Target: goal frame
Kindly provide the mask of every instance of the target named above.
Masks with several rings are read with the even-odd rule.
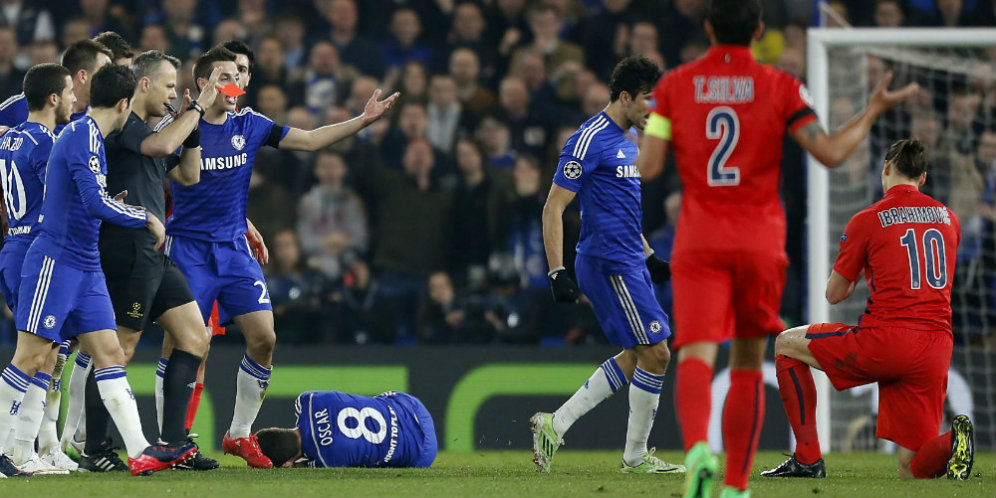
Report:
[[[974,28],[824,28],[810,27],[807,31],[807,82],[817,116],[824,129],[828,129],[830,98],[829,86],[830,72],[828,53],[830,48],[845,47],[996,47],[996,29]],[[808,204],[807,227],[807,263],[806,308],[808,321],[812,323],[829,322],[830,306],[824,297],[826,281],[830,274],[831,267],[828,252],[830,248],[830,194],[829,171],[813,156],[807,154],[807,184]],[[817,372],[815,377],[819,401],[817,405],[817,431],[826,448],[831,448],[831,385],[823,372]]]

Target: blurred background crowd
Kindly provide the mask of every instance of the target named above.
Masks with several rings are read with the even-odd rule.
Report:
[[[64,46],[109,30],[119,33],[139,52],[156,48],[184,60],[179,89],[193,88],[191,70],[195,56],[219,42],[243,39],[255,52],[248,94],[241,103],[283,124],[308,129],[357,116],[375,88],[403,93],[389,116],[353,137],[315,154],[263,149],[255,161],[247,214],[269,243],[271,261],[265,268],[281,343],[487,344],[492,343],[560,345],[604,341],[587,305],[554,305],[549,296],[540,215],[562,144],[584,120],[600,111],[609,100],[608,78],[617,59],[639,53],[668,69],[703,55],[710,45],[701,26],[707,0],[0,0],[0,98],[19,93],[24,72],[34,63],[57,62]],[[976,237],[963,247],[965,261],[993,256],[994,190],[996,183],[996,86],[991,79],[960,87],[953,98],[922,101],[925,111],[910,117],[909,132],[927,141],[932,156],[950,172],[931,184],[931,193],[949,203]],[[994,26],[994,5],[990,0],[831,0],[828,26]],[[756,58],[806,80],[806,30],[818,17],[813,0],[764,0],[766,33],[753,47]],[[789,216],[788,253],[792,261],[782,314],[791,323],[802,322],[804,306],[806,191],[803,152],[789,140],[785,147],[783,199]],[[680,182],[672,162],[662,177],[644,185],[644,231],[659,256],[668,258],[680,204]],[[834,101],[832,112],[849,118],[864,104],[854,99]],[[576,240],[581,218],[576,208],[566,215],[566,240]],[[660,287],[661,304],[670,312],[670,288]],[[865,161],[860,181],[875,181]],[[2,340],[14,338],[8,318]],[[568,242],[567,261],[572,261],[573,242]]]

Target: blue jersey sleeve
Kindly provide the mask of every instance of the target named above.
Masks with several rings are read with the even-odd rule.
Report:
[[[599,162],[598,144],[592,144],[596,132],[607,126],[607,122],[600,124],[599,120],[594,120],[570,137],[562,150],[554,177],[554,184],[573,192],[578,192],[586,180],[597,167]]]
[[[145,210],[132,207],[110,198],[105,191],[104,173],[106,168],[98,154],[83,150],[78,151],[67,163],[73,180],[77,186],[83,204],[91,215],[102,220],[129,228],[143,228],[147,221],[147,214]]]
[[[6,126],[11,128],[19,125],[27,121],[28,113],[28,108],[25,96],[22,93],[9,98],[0,104],[0,125]]]
[[[286,135],[289,131],[290,127],[277,124],[269,118],[247,107],[248,113],[247,112],[248,127],[251,132],[252,141],[261,145],[267,145],[275,148],[279,148],[279,143]]]
[[[44,185],[46,180],[48,161],[53,147],[54,139],[51,135],[41,137],[38,141],[38,144],[32,156],[35,162],[31,165],[32,171],[36,176],[41,184]]]

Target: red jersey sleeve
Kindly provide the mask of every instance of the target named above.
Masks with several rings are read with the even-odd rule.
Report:
[[[812,99],[805,85],[795,78],[787,74],[778,72],[781,82],[780,94],[783,96],[780,100],[783,104],[781,112],[790,133],[794,132],[801,127],[816,120]]]
[[[673,73],[669,72],[662,77],[657,84],[652,95],[653,100],[652,105],[651,112],[659,115],[665,118],[671,119],[671,111],[667,97],[668,93],[667,88],[669,78]]]
[[[840,250],[832,269],[845,278],[851,281],[857,280],[861,272],[867,264],[868,254],[868,243],[870,236],[869,218],[865,210],[857,214],[850,220],[840,238]]]

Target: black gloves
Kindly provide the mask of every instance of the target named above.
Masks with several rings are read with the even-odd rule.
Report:
[[[576,282],[567,275],[563,266],[549,272],[548,277],[551,287],[552,295],[555,302],[570,303],[577,302],[580,292]]]
[[[650,254],[646,256],[646,265],[650,273],[651,279],[654,283],[663,283],[671,279],[671,274],[669,262],[656,257],[652,251]]]

